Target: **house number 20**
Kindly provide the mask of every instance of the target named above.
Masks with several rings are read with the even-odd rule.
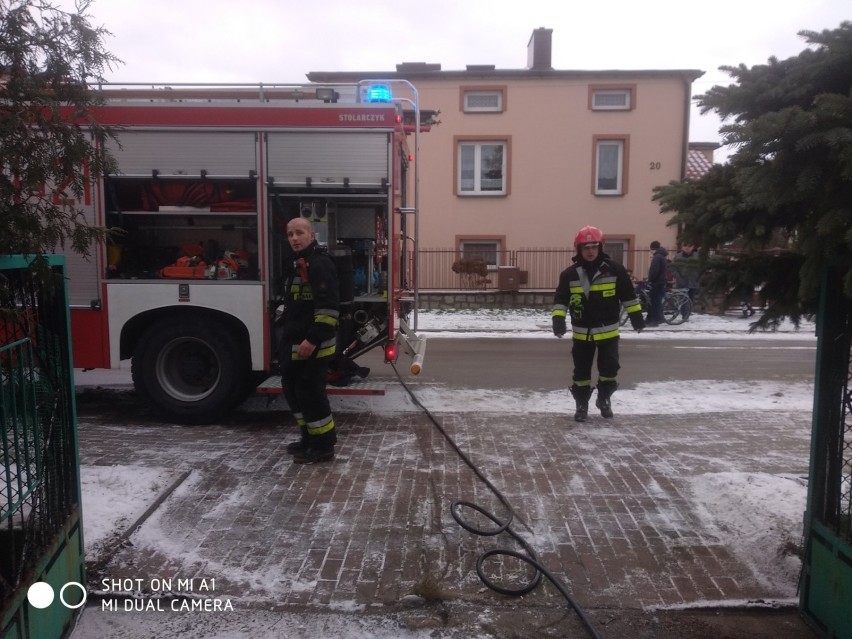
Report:
[[[660,170],[661,168],[661,163],[659,162],[650,162],[650,170]]]

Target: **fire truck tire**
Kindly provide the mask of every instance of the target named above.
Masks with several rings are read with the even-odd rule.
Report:
[[[147,402],[158,416],[171,422],[185,424],[205,424],[221,417],[245,397],[245,378],[249,371],[243,350],[225,327],[214,321],[203,322],[172,319],[153,323],[138,342],[133,356],[131,369],[134,385],[141,398]]]

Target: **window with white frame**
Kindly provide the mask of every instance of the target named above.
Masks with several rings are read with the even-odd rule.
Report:
[[[595,156],[596,161],[595,186],[594,192],[598,195],[621,195],[623,191],[624,140],[617,139],[597,140]]]
[[[593,89],[591,104],[593,110],[629,110],[632,108],[631,93],[631,89]]]
[[[466,112],[503,112],[503,92],[500,90],[468,90],[463,92],[463,110]]]
[[[507,151],[505,142],[463,142],[458,144],[458,194],[463,195],[504,195],[506,191],[506,171]]]

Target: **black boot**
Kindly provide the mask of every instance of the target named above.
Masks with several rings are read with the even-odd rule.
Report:
[[[303,450],[293,455],[293,462],[297,464],[310,464],[334,461],[335,449],[333,445],[320,447],[310,446]]]
[[[288,443],[286,447],[286,452],[291,455],[295,455],[304,452],[308,447],[308,432],[306,426],[300,426],[301,436],[299,440]]]
[[[577,384],[573,384],[569,389],[575,401],[576,406],[574,418],[576,422],[581,422],[586,421],[588,414],[588,405],[592,392],[592,386],[578,386]]]
[[[318,436],[314,435],[306,435],[306,439],[307,447],[293,455],[293,462],[297,464],[312,464],[333,461],[335,454],[336,433],[332,430],[330,433],[326,433]]]
[[[601,415],[605,418],[612,418],[613,414],[611,406],[611,397],[618,387],[616,380],[607,380],[605,381],[599,381],[597,387],[597,392],[596,407],[600,409]]]

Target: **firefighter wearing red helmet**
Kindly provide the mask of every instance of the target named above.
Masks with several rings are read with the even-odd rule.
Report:
[[[574,241],[574,246],[575,250],[579,251],[579,247],[584,244],[592,244],[596,243],[602,246],[604,241],[603,233],[598,228],[591,226],[585,226],[576,234]]]
[[[574,245],[576,252],[572,264],[560,274],[558,286],[555,293],[552,314],[553,333],[560,338],[567,332],[566,319],[570,313],[572,338],[573,376],[570,391],[576,403],[575,421],[581,422],[587,420],[589,399],[596,388],[598,395],[595,403],[604,418],[612,418],[611,397],[618,385],[616,379],[619,368],[619,320],[621,308],[626,309],[634,330],[641,331],[644,327],[642,309],[627,271],[622,265],[612,261],[603,251],[604,236],[600,229],[586,225],[576,235]],[[596,353],[598,374],[597,387],[592,386],[592,368]]]

